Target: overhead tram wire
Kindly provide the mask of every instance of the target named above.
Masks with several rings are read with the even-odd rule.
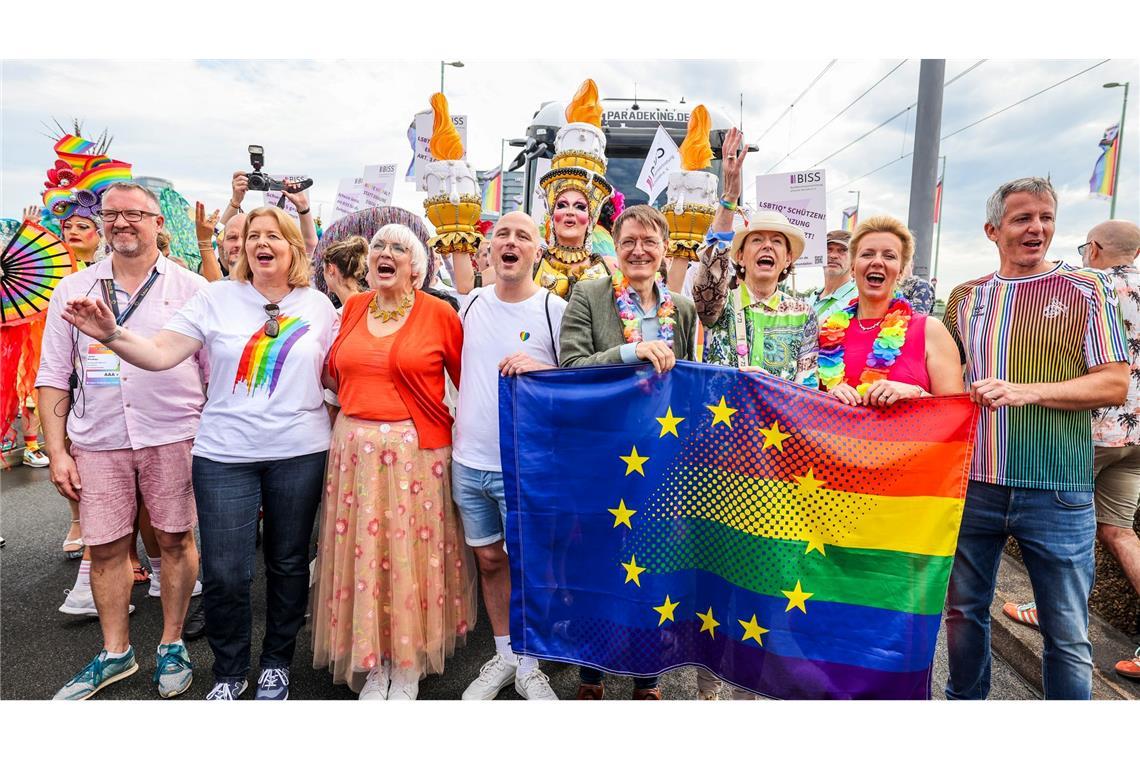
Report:
[[[1032,99],[1088,72],[1110,61],[1112,59],[1104,59],[1098,63],[1057,82],[1016,102],[984,116],[979,119],[951,132],[940,139],[940,143],[966,130]],[[914,153],[909,153],[892,160],[869,172],[829,191],[829,195],[877,173],[906,158],[910,157]]]
[[[765,137],[794,107],[822,78],[834,65],[838,59],[832,59],[794,100],[784,110],[762,134],[757,139],[757,143]]]
[[[904,65],[910,59],[904,59],[848,104],[805,139],[787,153],[783,157],[764,172],[766,174],[770,173],[788,158],[840,117]]]

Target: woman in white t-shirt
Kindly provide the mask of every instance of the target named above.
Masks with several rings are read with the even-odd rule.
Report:
[[[85,298],[70,305],[78,329],[102,341],[126,361],[151,371],[172,367],[204,346],[208,351],[210,374],[208,393],[193,451],[193,480],[202,541],[203,595],[208,640],[213,651],[215,684],[207,700],[234,700],[246,689],[250,658],[251,622],[250,589],[253,575],[259,511],[264,513],[263,546],[267,579],[267,613],[256,699],[283,699],[288,697],[289,670],[308,601],[308,548],[320,500],[331,430],[323,399],[321,375],[326,355],[338,329],[338,317],[328,297],[309,287],[311,265],[297,224],[278,208],[268,206],[250,212],[244,226],[244,251],[229,279],[212,283],[193,297],[152,341],[119,327],[103,302]]]

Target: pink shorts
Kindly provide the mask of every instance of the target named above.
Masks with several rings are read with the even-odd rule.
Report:
[[[81,484],[79,507],[82,533],[85,543],[93,545],[106,544],[132,533],[139,499],[145,504],[153,527],[164,532],[179,533],[191,530],[196,524],[196,508],[191,479],[191,440],[135,450],[123,449],[104,451],[83,450],[72,443],[71,453],[76,462]]]

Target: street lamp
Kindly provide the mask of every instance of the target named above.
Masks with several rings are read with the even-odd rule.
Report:
[[[445,67],[448,66],[459,68],[465,67],[463,61],[454,61],[450,62],[440,61],[440,94],[444,93],[444,75]]]
[[[1124,95],[1121,118],[1119,123],[1117,135],[1117,144],[1113,170],[1114,184],[1110,205],[1110,219],[1114,219],[1120,178],[1119,174],[1120,160],[1123,144],[1123,135],[1127,104],[1129,86],[1130,82],[1113,82],[1102,84],[1105,89],[1119,87],[1124,87]]]

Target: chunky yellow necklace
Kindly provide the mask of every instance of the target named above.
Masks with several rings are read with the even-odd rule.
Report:
[[[399,319],[405,316],[414,303],[414,297],[412,293],[406,294],[397,308],[391,310],[387,310],[380,308],[378,299],[379,297],[378,291],[371,300],[369,306],[370,313],[382,322],[387,322]]]

